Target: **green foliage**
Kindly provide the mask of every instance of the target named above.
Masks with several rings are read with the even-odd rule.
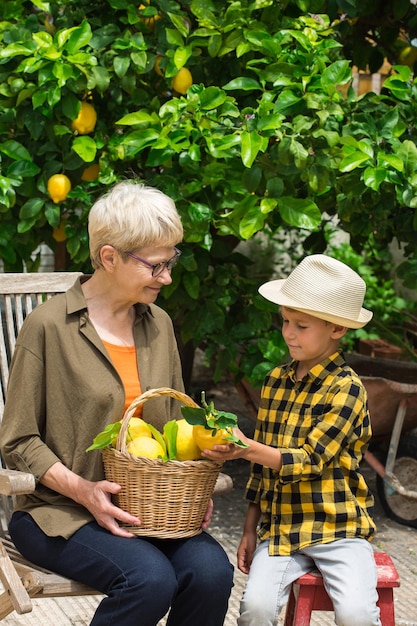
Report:
[[[322,0],[302,0],[302,11],[318,11],[329,14],[333,25],[338,32],[343,45],[344,55],[351,60],[359,69],[368,70],[372,73],[378,72],[386,58],[393,65],[400,63],[405,63],[412,67],[417,59],[416,39],[417,35],[417,8],[414,2],[407,0]]]
[[[413,313],[417,310],[417,305],[407,301],[396,294],[394,282],[390,275],[391,266],[391,260],[388,250],[377,252],[371,250],[372,237],[362,254],[356,253],[348,243],[330,245],[328,250],[329,254],[350,266],[363,278],[367,286],[364,306],[373,312],[373,318],[364,328],[356,330],[349,330],[344,343],[345,349],[349,351],[357,349],[357,339],[373,339],[382,337],[403,348],[404,352],[413,360],[417,360],[413,347],[404,335],[404,321],[408,316],[413,317]]]
[[[286,351],[275,324],[276,309],[257,295],[257,286],[269,277],[252,271],[251,260],[236,249],[239,242],[252,240],[259,232],[270,238],[285,230],[308,233],[304,250],[317,252],[325,249],[324,225],[336,212],[359,250],[372,232],[376,249],[383,249],[393,237],[405,243],[410,262],[400,270],[409,282],[415,281],[415,194],[417,158],[414,126],[416,85],[406,66],[400,66],[381,97],[373,95],[357,100],[351,87],[351,69],[331,20],[340,8],[353,18],[357,3],[319,0],[256,0],[250,3],[240,0],[153,0],[140,6],[128,0],[68,0],[17,2],[0,0],[0,220],[0,253],[7,271],[36,270],[39,259],[32,260],[33,251],[44,241],[54,250],[53,230],[65,219],[66,246],[72,269],[89,270],[86,224],[90,205],[111,183],[130,176],[162,189],[176,201],[185,229],[183,255],[160,301],[173,317],[182,341],[204,348],[208,359],[214,361],[216,379],[226,370],[259,383],[272,359],[280,360]],[[77,135],[70,126],[84,99],[91,103],[97,111],[97,127],[87,135]],[[45,188],[50,175],[63,172],[71,179],[72,189],[64,203],[54,204]],[[192,72],[193,84],[184,97],[173,92],[172,79],[184,65]],[[83,181],[83,171],[94,162],[100,165],[98,180]]]

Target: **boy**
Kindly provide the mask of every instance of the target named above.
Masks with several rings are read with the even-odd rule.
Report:
[[[372,313],[362,307],[366,287],[364,281],[348,266],[325,255],[311,255],[303,260],[286,279],[270,281],[259,288],[261,295],[280,306],[283,322],[282,332],[292,358],[289,363],[275,368],[267,377],[263,385],[254,440],[249,439],[236,429],[236,434],[249,445],[245,450],[232,444],[215,447],[213,451],[205,451],[204,456],[214,459],[228,460],[243,457],[252,463],[245,497],[250,501],[237,556],[239,569],[249,575],[241,605],[239,626],[271,626],[276,624],[282,607],[287,601],[291,583],[301,575],[318,566],[335,609],[335,621],[338,626],[380,626],[376,587],[376,570],[370,541],[375,531],[372,515],[373,500],[359,467],[371,435],[371,428],[365,389],[359,377],[346,363],[339,349],[339,342],[349,328],[362,328],[372,317]]]

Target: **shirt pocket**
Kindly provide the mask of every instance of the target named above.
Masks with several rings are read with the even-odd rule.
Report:
[[[318,417],[315,411],[310,407],[297,407],[297,409],[292,412],[290,411],[288,415],[288,419],[283,422],[279,440],[279,447],[290,448],[297,448],[303,445],[311,431],[317,422]]]

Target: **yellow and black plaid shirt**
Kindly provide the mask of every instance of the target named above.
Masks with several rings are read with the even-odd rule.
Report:
[[[347,364],[340,353],[335,353],[323,362],[313,367],[303,379],[297,381],[295,377],[296,361],[276,368],[267,376],[262,390],[255,435],[257,441],[280,449],[282,453],[282,468],[278,471],[252,464],[246,492],[247,499],[260,505],[263,514],[259,531],[259,539],[270,541],[269,554],[274,555],[287,555],[309,545],[330,542],[338,539],[358,537],[371,539],[376,529],[372,519],[373,499],[360,470],[359,465],[371,436],[371,428],[365,389],[359,377]]]

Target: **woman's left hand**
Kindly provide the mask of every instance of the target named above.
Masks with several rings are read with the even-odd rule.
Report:
[[[203,530],[205,530],[209,525],[211,521],[213,511],[214,507],[214,504],[212,499],[211,498],[206,511],[206,512],[203,519],[202,525],[201,525]]]

